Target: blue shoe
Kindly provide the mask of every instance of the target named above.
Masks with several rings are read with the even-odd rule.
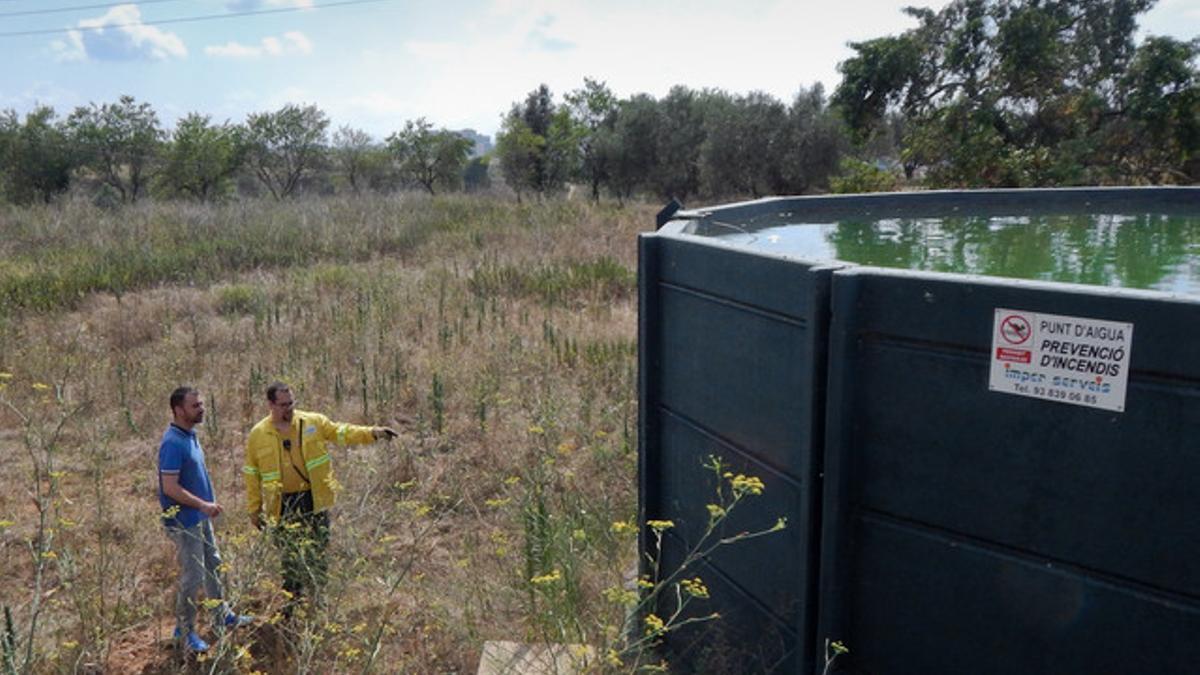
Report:
[[[224,615],[224,619],[219,622],[219,628],[227,630],[231,630],[251,624],[255,620],[254,616],[237,614],[231,611]]]
[[[203,653],[209,651],[209,644],[202,639],[193,631],[188,631],[185,639],[181,639],[182,631],[177,626],[174,632],[174,640],[180,644],[187,652],[194,653]]]

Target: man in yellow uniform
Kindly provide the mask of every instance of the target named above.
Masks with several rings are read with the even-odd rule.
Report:
[[[244,469],[249,515],[256,528],[270,526],[282,550],[284,589],[294,596],[301,596],[307,588],[320,588],[326,576],[325,550],[329,539],[328,509],[335,503],[336,493],[329,448],[394,438],[397,434],[391,427],[362,426],[332,422],[324,415],[295,409],[293,395],[287,383],[275,382],[268,386],[266,393],[270,414],[255,425],[248,436]]]

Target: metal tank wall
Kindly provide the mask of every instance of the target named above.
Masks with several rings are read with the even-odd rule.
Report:
[[[640,486],[642,519],[670,520],[676,525],[663,533],[661,558],[652,532],[642,527],[641,551],[661,560],[662,569],[673,570],[701,540],[709,519],[706,504],[714,502],[715,475],[703,467],[710,455],[722,458],[733,472],[761,477],[765,493],[742,501],[717,537],[771,527],[780,516],[789,518],[788,528],[767,537],[720,548],[688,576],[700,575],[713,597],[692,605],[697,612],[720,611],[721,620],[700,624],[671,637],[672,647],[699,672],[795,672],[814,657],[811,636],[815,627],[816,553],[824,370],[830,265],[804,265],[734,249],[663,237],[643,237],[640,250]],[[658,613],[671,614],[673,597],[666,597]],[[643,554],[643,575],[653,573]]]
[[[737,471],[763,478],[764,495],[747,500],[724,534],[769,527],[779,515],[788,517],[787,530],[724,548],[684,572],[703,578],[713,597],[691,609],[722,614],[719,620],[690,626],[665,640],[676,665],[698,672],[821,673],[827,640],[840,640],[851,649],[835,663],[835,673],[1188,672],[1200,658],[1200,493],[1200,454],[1190,450],[1200,409],[1200,302],[1166,294],[861,267],[826,261],[797,261],[683,234],[714,215],[729,223],[785,208],[826,218],[841,213],[918,215],[1009,212],[1160,208],[1200,210],[1200,190],[1174,188],[964,192],[771,200],[679,213],[675,222],[640,240],[640,518],[672,520],[659,553],[653,530],[641,529],[642,574],[676,568],[703,533],[715,478],[702,467],[707,456],[720,455]],[[1129,322],[1136,326],[1125,410],[1119,413],[997,393],[987,387],[994,310],[998,307]],[[664,598],[658,611],[669,614],[674,598]]]

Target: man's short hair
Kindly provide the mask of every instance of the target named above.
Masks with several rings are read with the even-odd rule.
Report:
[[[272,403],[276,402],[277,394],[283,392],[291,392],[289,385],[280,381],[276,381],[267,386],[266,392],[267,399]]]
[[[178,386],[171,394],[169,398],[169,405],[172,410],[182,406],[184,401],[189,394],[198,394],[198,390],[189,386]]]

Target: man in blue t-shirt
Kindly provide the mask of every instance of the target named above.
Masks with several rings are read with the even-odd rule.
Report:
[[[209,599],[222,600],[223,592],[219,569],[221,561],[210,521],[224,510],[215,500],[212,484],[207,471],[204,454],[193,428],[204,420],[204,401],[196,389],[184,386],[176,389],[169,398],[173,419],[163,436],[158,455],[159,498],[166,531],[175,544],[180,571],[179,587],[175,606],[176,622],[175,637],[187,651],[204,652],[210,646],[195,632],[196,596],[202,584]],[[253,618],[236,614],[223,601],[215,609],[214,624],[218,632],[247,624]]]

